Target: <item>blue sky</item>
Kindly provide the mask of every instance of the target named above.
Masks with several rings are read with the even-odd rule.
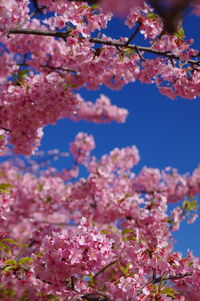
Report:
[[[200,152],[200,99],[192,100],[178,99],[173,101],[161,95],[154,85],[145,85],[138,82],[129,84],[119,91],[113,91],[103,87],[99,90],[95,91],[88,91],[84,89],[80,90],[81,95],[87,100],[93,101],[102,93],[111,98],[113,104],[129,109],[129,115],[125,124],[120,124],[114,123],[108,124],[93,124],[85,122],[81,122],[75,123],[69,120],[63,120],[58,122],[56,126],[46,126],[45,133],[42,143],[41,149],[45,150],[57,148],[63,151],[67,151],[69,144],[74,138],[79,131],[87,132],[95,137],[96,147],[94,154],[99,157],[116,147],[122,147],[135,144],[140,151],[141,159],[140,163],[133,171],[137,172],[144,166],[162,168],[169,166],[177,168],[181,173],[190,172],[199,164],[200,160],[199,156]],[[176,249],[186,254],[187,249],[190,248],[196,256],[200,256],[199,243],[197,239],[199,231],[199,219],[192,225],[183,224],[180,231],[174,235],[177,240]],[[199,31],[198,26],[199,22],[198,18],[189,16],[186,21],[184,26],[187,38],[193,38],[198,37]],[[114,19],[107,33],[115,37],[124,36],[130,36],[131,32],[122,26],[122,21]],[[66,159],[66,165],[62,163],[62,166],[57,163],[57,168],[69,168],[68,164]],[[200,48],[200,42],[196,39],[195,46]],[[138,40],[141,46],[143,41],[140,37]]]

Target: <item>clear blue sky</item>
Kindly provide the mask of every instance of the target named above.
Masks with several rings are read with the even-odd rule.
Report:
[[[96,147],[94,154],[98,157],[110,151],[115,147],[122,147],[135,144],[140,151],[141,159],[139,166],[135,168],[134,172],[138,172],[143,166],[163,168],[167,166],[171,166],[177,168],[181,173],[190,172],[200,163],[200,99],[192,100],[185,100],[180,98],[174,101],[168,99],[160,94],[154,85],[144,85],[137,82],[128,85],[119,91],[112,91],[104,87],[100,90],[91,92],[83,89],[80,93],[87,100],[94,101],[102,92],[110,97],[114,104],[129,109],[129,115],[126,123],[122,124],[113,123],[105,125],[103,124],[92,124],[85,122],[74,123],[68,120],[59,121],[56,126],[46,126],[41,148],[45,150],[50,149],[58,148],[63,151],[67,151],[69,142],[73,140],[76,134],[81,131],[94,135],[96,143]],[[186,254],[187,249],[190,248],[196,256],[200,256],[199,243],[199,219],[192,225],[183,224],[179,233],[174,235],[177,240],[176,249]],[[186,36],[189,38],[194,38],[199,36],[199,18],[194,18],[188,17],[185,24]],[[120,20],[115,20],[107,33],[115,37],[130,35],[129,31],[124,29]],[[60,168],[69,167],[66,160],[66,166],[56,165]],[[198,39],[195,44],[199,49],[200,42]],[[141,45],[142,44],[141,39],[139,39]]]

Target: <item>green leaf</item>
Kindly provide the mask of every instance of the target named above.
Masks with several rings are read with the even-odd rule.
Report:
[[[93,282],[93,276],[94,275],[91,274],[87,275],[87,276],[92,284]]]
[[[151,293],[156,294],[157,290],[157,288],[156,284],[153,284],[151,288]]]
[[[43,257],[43,253],[39,253],[37,254],[36,255],[37,258],[42,258]]]
[[[94,287],[93,276],[94,275],[91,274],[87,275],[88,279],[87,282],[88,280],[88,286],[90,287]]]
[[[53,301],[59,301],[60,299],[60,298],[51,294],[47,295],[48,300]]]
[[[52,201],[52,197],[50,196],[48,196],[45,201],[45,203],[48,203]]]
[[[165,287],[165,288],[161,290],[162,295],[163,294],[167,294],[165,295],[169,296],[173,298],[176,298],[175,294],[179,293],[172,288],[170,287]]]
[[[1,283],[0,286],[0,296],[3,297],[4,296],[5,297],[12,296],[12,297],[16,295],[14,291],[10,288],[8,288],[4,287]],[[7,297],[6,299],[8,300]]]
[[[169,217],[167,221],[169,224],[173,224],[174,222],[174,220],[173,219]]]
[[[187,266],[192,266],[193,264],[193,263],[190,259],[190,261],[185,263]]]
[[[119,266],[120,271],[125,275],[128,276],[129,272],[130,263],[129,265],[128,263],[126,267],[124,267],[120,265]]]
[[[108,230],[102,230],[101,233],[104,234],[110,234],[112,232]]]
[[[29,257],[24,257],[20,259],[19,262],[20,265],[24,264],[31,263],[33,262],[33,258]]]
[[[136,241],[136,236],[132,235],[130,236],[127,237],[127,238],[130,242],[130,240],[135,241]]]
[[[129,229],[123,229],[122,231],[122,235],[133,232],[133,230]]]
[[[8,238],[4,238],[6,239],[2,239],[1,242],[7,242],[11,244],[19,246],[19,245],[15,240]]]
[[[13,259],[9,259],[5,261],[4,264],[7,265],[17,266],[17,261]]]
[[[64,85],[66,86],[64,88],[67,92],[68,88],[76,88],[77,86],[77,84],[68,82]]]
[[[158,15],[152,12],[148,13],[146,16],[148,19],[155,20],[158,18]]]
[[[43,189],[43,184],[39,184],[38,186],[38,190],[40,193]]]
[[[22,70],[18,71],[18,80],[24,79],[22,78],[24,77],[28,74],[29,70],[27,69]]]
[[[5,267],[3,271],[5,272],[13,270],[13,266],[9,266]]]
[[[177,38],[183,40],[185,38],[185,34],[184,29],[180,26],[179,25],[178,29],[174,34]]]
[[[99,7],[99,5],[97,4],[92,4],[91,8],[94,9],[100,8]]]
[[[10,190],[13,186],[11,184],[5,183],[1,183],[0,186],[0,193],[10,193]]]
[[[12,253],[10,247],[0,241],[0,249],[4,250],[5,251],[11,255]]]
[[[185,200],[182,205],[182,208],[187,212],[193,211],[197,211],[198,209],[198,201],[196,200]]]

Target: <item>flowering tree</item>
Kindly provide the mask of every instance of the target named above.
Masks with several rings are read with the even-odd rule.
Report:
[[[200,191],[200,167],[196,168],[191,175],[180,175],[176,169],[168,168],[162,170],[144,167],[137,176],[131,170],[139,161],[139,152],[135,146],[114,150],[98,159],[90,155],[95,146],[94,137],[80,132],[69,146],[74,163],[73,169],[59,172],[51,168],[38,170],[38,164],[32,162],[29,171],[22,165],[6,161],[0,164],[0,244],[1,256],[0,261],[1,275],[0,294],[1,300],[55,300],[126,301],[143,300],[199,300],[200,290],[200,259],[193,256],[190,251],[185,259],[177,252],[173,251],[172,231],[178,230],[181,222],[186,218],[189,224],[196,219],[197,202],[195,197]],[[1,82],[0,129],[1,155],[5,155],[9,150],[11,144],[15,153],[25,155],[33,155],[40,144],[43,127],[62,118],[95,122],[126,121],[127,110],[113,105],[105,95],[101,95],[95,103],[85,101],[76,91],[83,87],[93,90],[102,85],[119,90],[127,83],[139,80],[143,83],[155,83],[161,93],[171,98],[179,96],[192,99],[200,95],[199,52],[192,48],[192,40],[185,40],[181,23],[184,10],[190,6],[195,14],[200,14],[200,6],[197,0],[146,1],[142,0],[109,0],[93,1],[41,0],[37,1],[19,0],[2,0],[0,4],[1,56],[0,78]],[[130,37],[114,39],[105,35],[102,31],[115,14],[121,15],[131,32]],[[150,46],[141,46],[132,43],[140,32]],[[79,178],[79,165],[86,167],[88,178]],[[167,203],[175,203],[184,199],[182,203],[169,212]]]

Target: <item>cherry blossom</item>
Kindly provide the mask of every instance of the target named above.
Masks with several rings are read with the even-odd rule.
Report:
[[[173,231],[179,230],[182,222],[193,223],[198,217],[197,197],[200,192],[200,166],[190,173],[182,174],[171,166],[162,170],[146,166],[136,173],[135,168],[141,157],[136,146],[116,148],[98,158],[93,155],[96,139],[89,133],[79,132],[69,146],[69,152],[61,153],[59,149],[37,154],[43,134],[43,128],[64,118],[74,121],[84,120],[97,123],[125,122],[128,111],[111,103],[110,99],[102,93],[95,102],[86,101],[81,97],[82,88],[89,90],[99,89],[102,85],[115,90],[138,80],[145,84],[155,84],[161,93],[172,99],[180,97],[192,100],[200,96],[199,51],[193,48],[193,39],[186,39],[180,20],[189,4],[196,15],[200,14],[199,1],[163,0],[162,5],[157,1],[131,0],[103,0],[99,1],[51,0],[1,0],[0,5],[0,153],[2,160],[0,164],[0,299],[4,301],[25,300],[36,301],[62,301],[67,300],[142,301],[199,300],[200,290],[200,260],[189,251],[186,257],[174,250]],[[129,35],[115,38],[105,34],[104,29],[110,26],[110,22],[116,15],[122,17],[126,29],[130,30]],[[61,157],[71,158],[71,166],[58,171],[48,163]],[[13,152],[22,155],[38,155],[40,159],[13,157]],[[138,45],[138,34],[144,42]],[[5,160],[8,153],[12,160]]]

